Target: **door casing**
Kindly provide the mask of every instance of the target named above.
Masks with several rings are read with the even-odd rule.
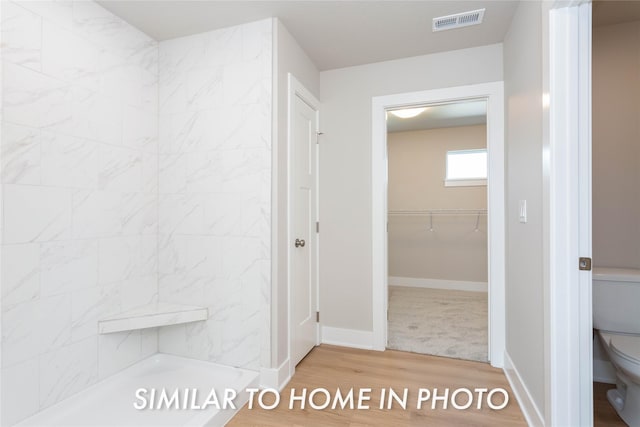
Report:
[[[479,84],[381,96],[372,98],[372,244],[373,338],[372,349],[383,351],[387,346],[387,326],[388,284],[387,201],[388,173],[386,136],[387,132],[385,114],[387,109],[470,100],[485,99],[487,104],[488,195],[489,323],[489,359],[493,367],[503,367],[505,339],[505,209],[504,178],[505,174],[504,149],[504,96],[503,81]]]

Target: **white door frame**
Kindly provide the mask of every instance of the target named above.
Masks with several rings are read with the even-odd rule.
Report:
[[[387,132],[385,115],[386,109],[473,99],[487,99],[487,109],[488,186],[489,288],[489,358],[492,366],[503,367],[505,344],[505,216],[504,173],[505,169],[504,134],[504,96],[503,82],[487,83],[374,97],[372,102],[372,257],[373,349],[383,351],[387,346],[387,293],[388,289],[387,206],[388,167],[387,160]]]
[[[591,2],[578,1],[570,3],[561,3],[549,12],[550,73],[549,78],[549,125],[550,131],[549,202],[549,350],[550,380],[548,397],[549,409],[545,418],[549,425],[592,425],[592,299],[591,271],[579,271],[578,257],[591,257],[591,85]]]
[[[316,111],[316,134],[319,134],[320,118],[320,103],[311,92],[304,87],[291,73],[288,73],[288,96],[287,119],[287,167],[289,172],[287,175],[287,216],[288,220],[287,225],[287,276],[288,310],[288,353],[287,360],[289,360],[289,378],[295,373],[295,367],[293,361],[291,360],[293,307],[292,302],[292,264],[291,262],[293,234],[292,227],[293,223],[292,218],[292,202],[291,193],[293,174],[291,173],[292,169],[292,122],[293,106],[295,102],[295,97],[298,97]],[[316,264],[316,311],[319,311],[319,233],[316,233],[316,256],[314,261]],[[316,193],[316,205],[315,220],[319,222],[319,158],[318,146],[316,143],[316,175],[315,179]],[[320,345],[320,322],[316,323],[316,345]]]

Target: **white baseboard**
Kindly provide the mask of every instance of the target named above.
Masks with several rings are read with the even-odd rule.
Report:
[[[365,331],[330,327],[323,326],[321,329],[321,342],[326,344],[363,349],[373,349],[373,332],[369,331]]]
[[[504,372],[528,424],[531,427],[542,427],[545,425],[543,416],[530,394],[519,373],[513,363],[508,353],[505,350],[504,359]]]
[[[433,279],[421,278],[410,278],[406,277],[388,276],[388,282],[389,286],[400,286],[421,288],[442,289],[482,292],[488,292],[488,286],[487,282],[458,281],[452,280]]]
[[[281,391],[291,379],[290,370],[290,359],[286,359],[278,368],[261,368],[260,373],[260,388],[271,388]]]
[[[593,362],[594,366],[593,373],[593,381],[596,382],[612,384],[616,384],[616,371],[611,362],[594,358]]]

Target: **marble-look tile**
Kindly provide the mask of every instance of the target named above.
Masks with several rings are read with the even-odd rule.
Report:
[[[43,409],[55,403],[80,391],[97,382],[98,378],[98,358],[97,337],[93,336],[77,343],[69,345],[55,351],[42,355],[39,360],[40,379],[39,384],[39,393],[40,409]]]
[[[207,233],[218,236],[237,235],[244,235],[241,229],[244,215],[243,207],[245,198],[242,194],[234,193],[212,193],[212,197],[208,197],[204,202],[204,207],[205,229]]]
[[[159,152],[167,154],[183,154],[195,150],[203,144],[203,139],[207,138],[208,133],[217,122],[210,120],[210,115],[202,112],[185,112],[174,114],[160,114],[159,133]]]
[[[271,19],[267,19],[246,24],[241,26],[242,42],[242,60],[247,61],[258,59],[263,55],[271,52],[272,38],[272,29],[273,23]]]
[[[3,44],[1,51],[3,60],[32,69],[36,71],[41,71],[42,25],[42,18],[26,9],[10,1],[3,1],[0,5],[2,8],[2,21],[0,27],[0,31]]]
[[[15,3],[44,18],[44,20],[54,23],[63,28],[72,29],[73,19],[73,2],[69,0],[34,1],[30,0],[17,0]]]
[[[39,375],[38,358],[35,357],[12,366],[1,370],[1,386],[3,391],[2,396],[2,410],[0,424],[5,425],[13,425],[22,419],[34,414],[38,411],[39,405],[39,399],[37,391],[39,388]]]
[[[1,149],[2,155],[2,183],[9,184],[26,184],[37,185],[41,183],[41,144],[40,131],[36,129],[15,125],[8,123],[2,123],[2,145]]]
[[[141,153],[141,163],[142,185],[141,192],[148,194],[158,194],[159,176],[158,168],[159,166],[159,159],[157,153]]]
[[[187,154],[159,154],[159,194],[166,194],[185,193],[187,189],[188,159]]]
[[[121,300],[120,311],[126,311],[134,308],[153,303],[158,301],[158,282],[157,275],[153,275],[125,280],[119,284],[120,302]]]
[[[71,308],[69,295],[62,295],[26,302],[9,308],[3,312],[2,338],[3,346],[3,354],[2,363],[3,367],[11,366],[24,360],[69,344],[71,328]]]
[[[16,245],[5,245],[2,249],[2,310],[24,302],[32,301],[38,298],[40,294],[40,249],[39,244],[20,244]]]
[[[203,277],[190,274],[186,271],[169,274],[161,274],[158,281],[159,299],[162,301],[170,301],[171,303],[189,305],[201,305],[205,294],[205,290],[208,285],[210,280]]]
[[[158,270],[159,264],[158,265],[159,239],[157,233],[141,236],[141,263],[140,272],[141,276],[154,276],[158,274]]]
[[[150,152],[157,152],[158,148],[158,118],[156,113],[143,110],[143,109],[125,105],[123,117],[123,145],[129,148],[142,150]]]
[[[4,121],[36,128],[45,128],[50,130],[69,131],[72,126],[72,107],[71,103],[72,95],[71,86],[67,83],[23,67],[3,61],[3,107]]]
[[[140,330],[98,335],[98,368],[99,378],[103,379],[139,361],[142,357],[142,344]]]
[[[159,234],[171,234],[175,233],[186,234],[201,234],[204,230],[203,201],[205,197],[197,194],[175,194],[163,195],[161,194],[159,200]]]
[[[261,172],[268,169],[268,165],[270,161],[270,155],[264,149],[244,149],[242,150],[232,150],[224,151],[222,161],[223,167],[221,172],[223,177],[222,188],[223,192],[233,193],[237,192],[241,193],[254,194],[259,193],[263,177]]]
[[[238,105],[255,104],[261,102],[261,90],[262,76],[255,71],[262,69],[260,60],[252,60],[224,66],[223,79],[223,96],[225,105]]]
[[[154,194],[136,193],[127,193],[122,195],[121,202],[122,215],[121,220],[123,225],[122,230],[125,235],[147,235],[157,233],[158,221],[158,196]]]
[[[205,41],[206,47],[206,55],[202,58],[201,62],[211,66],[226,65],[243,62],[243,38],[245,32],[252,32],[251,30],[245,31],[246,24],[212,31],[201,35]]]
[[[141,153],[138,151],[122,148],[103,145],[100,149],[99,168],[99,180],[98,184],[100,189],[111,191],[130,192],[137,192],[141,191],[142,183],[142,164]]]
[[[84,289],[96,286],[98,282],[98,243],[94,240],[70,240],[66,241],[43,243],[40,248],[41,294],[47,296],[63,294],[73,290]]]
[[[6,244],[16,243],[39,242],[68,238],[70,234],[71,220],[71,194],[70,190],[35,186],[4,185],[4,236]]]
[[[99,144],[90,140],[58,134],[43,132],[41,139],[41,172],[43,185],[63,187],[96,189],[98,185],[98,174]]]
[[[138,236],[130,237],[118,237],[99,240],[99,252],[98,279],[100,284],[105,284],[122,281],[140,276],[141,260],[141,238]]]
[[[158,332],[159,351],[163,353],[167,353],[190,358],[195,358],[201,360],[209,360],[209,353],[212,346],[209,339],[209,327],[208,322],[195,322],[187,324],[171,326],[160,328]]]
[[[160,234],[158,241],[158,270],[159,274],[163,275],[171,274],[186,270],[187,266],[187,260],[189,236],[177,234]],[[161,300],[163,296],[161,295]]]
[[[159,351],[158,332],[158,328],[148,328],[140,331],[141,337],[141,358],[145,358],[153,355]]]
[[[121,103],[117,97],[94,91],[76,86],[73,90],[73,134],[77,136],[119,146],[122,142],[123,112]]]
[[[72,238],[86,238],[109,237],[117,235],[121,233],[123,229],[122,216],[122,195],[118,192],[79,190],[73,192],[72,215]]]
[[[192,68],[187,72],[186,83],[187,108],[191,111],[195,111],[218,108],[224,106],[223,89],[224,66],[210,67],[203,67]]]
[[[78,291],[74,291],[71,295],[71,339],[75,342],[91,337],[95,337],[98,333],[98,321],[103,318],[110,316],[122,311],[121,290],[119,286],[113,284],[104,286],[96,286]]]
[[[207,151],[205,152],[198,152],[190,153],[186,156],[187,160],[187,192],[192,193],[206,193],[221,192],[223,189],[223,181],[222,172],[224,169],[224,153],[216,151]]]
[[[245,273],[262,258],[259,242],[258,238],[230,237],[226,237],[222,239],[222,272],[225,278],[239,278]]]

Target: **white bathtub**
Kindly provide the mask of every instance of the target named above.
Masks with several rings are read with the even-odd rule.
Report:
[[[156,354],[81,392],[20,422],[19,426],[223,426],[248,400],[246,389],[258,386],[258,372],[228,367],[212,363],[163,354]],[[221,402],[225,389],[233,388],[238,394],[234,402],[237,409],[217,409],[211,406],[203,410],[164,409],[160,410],[136,410],[133,403],[142,401],[136,399],[135,391],[142,388],[172,391],[197,388],[203,401],[214,388]]]

